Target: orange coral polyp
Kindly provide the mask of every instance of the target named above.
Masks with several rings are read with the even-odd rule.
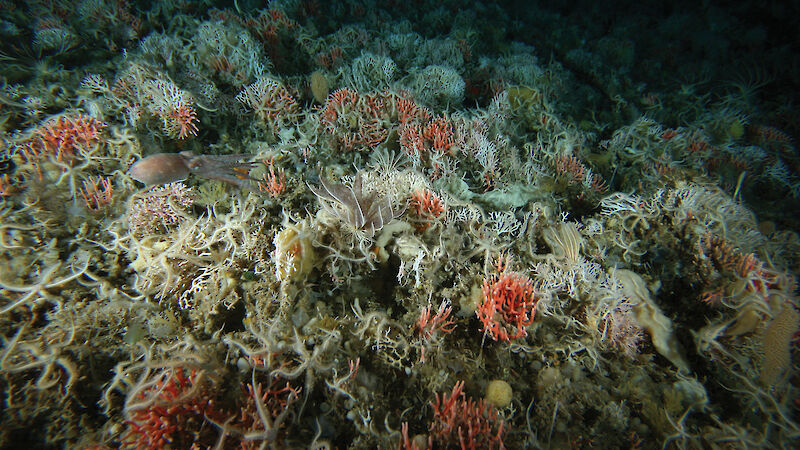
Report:
[[[79,114],[74,117],[61,116],[44,125],[35,132],[38,142],[38,153],[54,155],[61,161],[66,157],[74,156],[74,150],[78,147],[89,147],[100,141],[100,134],[106,125],[102,122],[89,116]]]
[[[437,194],[427,189],[423,189],[412,194],[411,201],[411,205],[418,217],[429,220],[440,216],[445,210],[442,200]]]
[[[483,331],[495,340],[507,341],[526,336],[525,328],[532,323],[535,315],[536,300],[532,281],[527,276],[513,272],[504,272],[485,280],[482,287],[483,293],[483,301],[476,313],[483,325]]]

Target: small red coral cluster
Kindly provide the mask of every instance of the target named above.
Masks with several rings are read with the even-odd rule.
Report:
[[[561,155],[556,158],[554,163],[555,169],[559,176],[563,177],[567,180],[569,184],[573,184],[588,183],[592,191],[598,194],[604,194],[608,189],[604,180],[597,174],[593,173],[579,160],[575,156],[569,155]]]
[[[399,130],[400,140],[401,146],[409,156],[420,155],[424,152],[431,151],[438,155],[450,154],[452,146],[456,144],[452,123],[445,116],[439,116],[431,118],[431,113],[427,109],[417,108],[417,111],[424,111],[424,114],[416,114],[416,117],[421,117],[420,121],[401,120],[401,126]]]
[[[424,339],[429,339],[439,332],[449,334],[455,327],[455,323],[450,317],[453,308],[443,303],[435,314],[431,315],[431,306],[430,304],[421,312],[416,324],[417,333]]]
[[[90,176],[88,179],[83,181],[83,187],[80,191],[88,209],[93,211],[97,211],[102,209],[113,202],[113,185],[110,178],[106,177],[94,177]]]
[[[700,268],[700,273],[706,286],[700,297],[702,301],[710,306],[716,306],[722,303],[726,296],[735,296],[741,293],[727,292],[724,287],[733,281],[744,281],[743,289],[755,294],[766,300],[769,295],[769,290],[779,287],[781,280],[777,273],[765,267],[764,263],[752,253],[745,253],[721,237],[707,233],[695,245],[695,262]]]
[[[434,442],[441,443],[443,447],[454,444],[459,443],[462,449],[484,449],[503,448],[504,422],[498,417],[494,408],[482,399],[476,401],[467,397],[463,391],[464,381],[459,381],[454,387],[450,395],[435,396],[436,400],[432,404],[434,411],[434,419],[430,428],[431,436]]]
[[[283,387],[279,387],[279,379],[274,379],[265,387],[255,382],[241,386],[242,396],[235,401],[231,410],[215,402],[215,390],[209,379],[203,377],[195,370],[188,371],[181,367],[162,373],[154,383],[135,396],[135,403],[129,412],[128,428],[123,437],[123,448],[134,447],[138,449],[189,448],[210,448],[214,446],[223,447],[226,437],[231,437],[237,442],[232,445],[244,449],[257,448],[265,442],[276,441],[292,404],[297,400],[300,390],[292,388],[288,383]]]
[[[33,154],[26,153],[25,157],[40,156],[54,156],[57,161],[64,161],[73,158],[78,148],[88,148],[98,143],[101,138],[101,132],[107,126],[102,122],[92,117],[79,114],[73,117],[63,115],[43,125],[35,131],[35,137],[32,142],[30,148]]]
[[[191,395],[199,393],[200,388],[196,371],[191,371],[188,375],[179,366],[166,381],[160,381],[151,389],[142,393],[141,399],[156,392],[155,397],[149,405],[133,412],[127,422],[129,427],[123,445],[142,449],[187,448],[199,442],[214,443],[216,436],[214,428],[205,425],[206,417],[223,422],[224,417],[212,400],[203,395]],[[194,432],[205,428],[205,434]]]
[[[273,129],[277,129],[286,120],[294,115],[299,111],[299,107],[296,101],[287,88],[281,82],[266,78],[261,78],[247,87],[235,97],[237,100],[253,110],[261,122]]]
[[[535,295],[532,280],[525,275],[504,270],[483,281],[483,300],[476,313],[483,325],[483,331],[495,340],[507,341],[526,336],[526,327],[532,323],[535,315],[536,304],[538,300]]]
[[[40,181],[44,179],[44,173],[51,168],[66,172],[78,162],[88,158],[97,146],[104,142],[102,132],[106,124],[95,118],[78,113],[77,115],[63,115],[49,119],[32,130],[31,135],[13,146],[13,150],[29,167],[13,176],[6,174],[0,175],[0,197],[6,197],[20,193],[31,179],[30,175],[37,175]],[[84,188],[81,193],[86,201],[89,209],[97,210],[110,203],[112,192],[110,181],[91,178],[83,181]],[[73,185],[73,193],[77,194]],[[50,163],[47,167],[44,163]]]
[[[424,363],[426,359],[425,349],[440,343],[439,339],[444,335],[449,334],[455,329],[455,321],[450,318],[452,312],[452,308],[446,301],[440,305],[438,311],[434,314],[431,313],[431,304],[421,311],[420,315],[415,324],[416,333],[420,340],[420,355],[419,362]]]
[[[193,106],[189,104],[182,104],[176,109],[165,114],[164,119],[166,123],[171,124],[169,129],[175,130],[172,134],[177,133],[177,137],[180,139],[184,139],[188,137],[197,135],[198,129],[195,122],[197,122],[197,117],[196,112]]]
[[[286,190],[286,178],[284,170],[281,168],[276,168],[273,158],[266,161],[268,172],[264,174],[262,180],[257,183],[260,191],[267,193],[270,197],[275,198],[280,197]]]
[[[320,113],[322,123],[339,148],[349,151],[354,150],[373,149],[388,139],[392,130],[396,130],[400,146],[406,155],[436,169],[440,168],[440,159],[453,152],[453,147],[458,143],[452,121],[444,116],[434,116],[430,110],[401,95],[391,94],[360,94],[348,88],[342,88],[329,95]]]
[[[380,95],[360,95],[356,92],[347,88],[342,88],[329,95],[321,111],[321,118],[324,126],[339,147],[347,151],[366,148],[373,149],[386,140],[390,131],[385,127],[383,118],[386,114],[386,103]]]
[[[451,393],[440,396],[436,394],[435,401],[430,403],[434,411],[434,416],[429,428],[429,433],[427,441],[427,448],[459,448],[463,450],[486,449],[504,449],[505,424],[499,417],[495,409],[483,399],[476,401],[467,397],[463,391],[464,381],[459,381],[454,387]],[[419,448],[415,439],[411,439],[408,434],[408,424],[404,423],[402,427],[402,435],[401,448],[410,450]]]
[[[410,206],[416,217],[423,222],[416,225],[417,231],[423,232],[427,229],[431,222],[440,216],[445,212],[445,207],[441,197],[431,190],[423,189],[412,194],[410,202]]]
[[[168,136],[183,139],[197,134],[198,129],[196,125],[197,117],[190,95],[171,82],[159,79],[155,79],[146,83],[146,93],[147,106],[153,114],[161,119],[164,131]]]
[[[453,122],[445,116],[434,116],[430,110],[422,106],[417,105],[414,101],[397,95],[394,100],[399,122],[398,128],[399,144],[404,153],[411,159],[433,168],[435,177],[441,176],[442,160],[447,156],[452,155],[453,149],[459,142],[454,129]]]

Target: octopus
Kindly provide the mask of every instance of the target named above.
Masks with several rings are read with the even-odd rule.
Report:
[[[138,161],[129,169],[128,174],[134,179],[148,186],[164,184],[185,180],[190,174],[204,178],[225,182],[240,187],[250,187],[255,180],[249,177],[249,171],[255,163],[241,161],[251,158],[253,154],[219,155],[213,155],[205,154],[197,155],[190,151],[185,151],[178,153],[160,153],[148,156]]]

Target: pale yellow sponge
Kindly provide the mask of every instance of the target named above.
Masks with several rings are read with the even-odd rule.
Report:
[[[305,221],[293,223],[287,218],[283,224],[284,228],[276,234],[273,241],[275,248],[272,259],[274,263],[276,278],[281,282],[285,282],[302,279],[310,273],[316,261],[316,256],[312,245],[311,232]]]
[[[791,366],[791,355],[790,351],[793,335],[798,329],[800,318],[796,309],[787,301],[780,312],[771,320],[764,333],[762,339],[764,354],[760,369],[759,380],[766,386],[773,386],[777,384],[785,370]]]
[[[511,386],[506,381],[500,380],[491,380],[487,386],[485,398],[486,402],[498,408],[503,408],[507,406],[511,403],[513,391]]]

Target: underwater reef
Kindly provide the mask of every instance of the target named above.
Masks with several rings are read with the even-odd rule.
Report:
[[[800,346],[797,277],[800,273],[800,119],[797,44],[780,40],[800,12],[786,6],[636,3],[311,0],[247,1],[1,1],[0,16],[0,447],[105,449],[272,448],[494,449],[549,448],[797,448],[800,444]]]

